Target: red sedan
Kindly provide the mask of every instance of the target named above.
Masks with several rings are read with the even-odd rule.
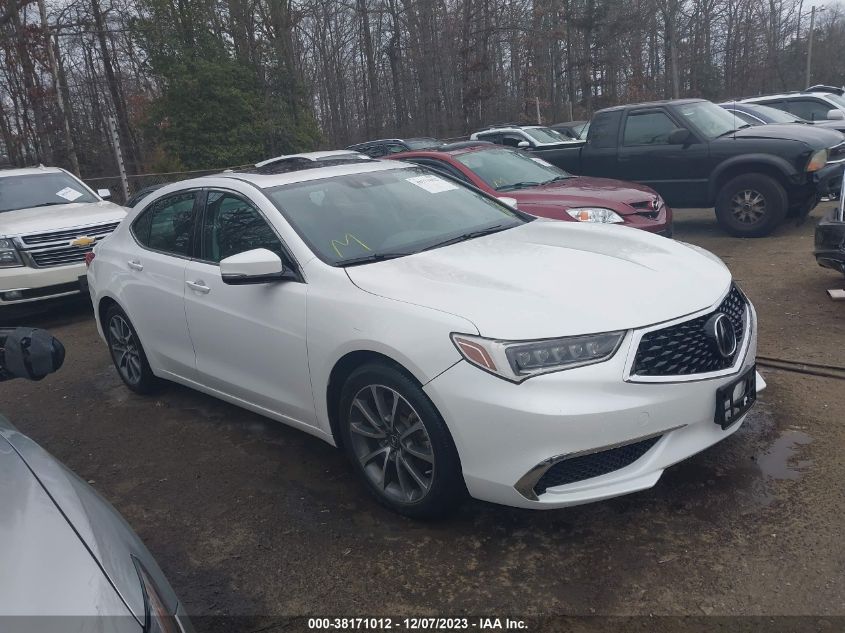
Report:
[[[543,160],[517,150],[487,143],[463,142],[439,147],[435,150],[411,151],[396,154],[389,158],[422,165],[449,175],[514,204],[521,210],[532,215],[559,220],[605,223],[618,223],[669,237],[672,235],[672,210],[653,189],[639,184],[595,177],[583,177],[569,174]]]

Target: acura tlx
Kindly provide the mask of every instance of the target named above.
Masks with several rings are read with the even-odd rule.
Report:
[[[344,449],[361,481],[380,502],[406,515],[429,518],[452,508],[465,496],[525,508],[560,508],[653,487],[666,468],[735,433],[765,383],[755,369],[756,317],[752,306],[719,258],[699,248],[628,228],[542,220],[527,216],[485,193],[419,167],[393,161],[352,160],[287,164],[193,179],[165,187],[146,197],[89,257],[89,284],[100,330],[123,382],[135,392],[148,393],[162,379],[176,381],[310,433]]]

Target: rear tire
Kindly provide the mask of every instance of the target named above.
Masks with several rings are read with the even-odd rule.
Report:
[[[137,333],[134,327],[126,314],[119,306],[113,305],[107,311],[102,325],[113,362],[120,378],[129,389],[136,393],[143,395],[151,393],[158,384],[158,380],[154,375],[151,369]]]
[[[378,502],[396,512],[417,519],[430,519],[442,516],[455,509],[467,495],[457,450],[445,424],[433,404],[415,381],[399,370],[385,363],[369,363],[355,370],[345,382],[340,397],[338,415],[344,448],[358,476]]]
[[[788,198],[785,190],[776,180],[764,174],[752,173],[736,177],[724,184],[718,194],[716,204],[716,217],[721,227],[730,234],[737,237],[762,237],[771,234],[785,219],[788,207]]]

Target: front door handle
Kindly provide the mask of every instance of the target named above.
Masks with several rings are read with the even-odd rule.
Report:
[[[144,268],[140,261],[136,260],[131,260],[126,263],[130,267],[128,268],[138,271],[142,271]]]
[[[205,285],[204,281],[200,280],[194,281],[196,282],[187,281],[186,285],[193,290],[201,294],[207,294],[210,292],[211,288]]]

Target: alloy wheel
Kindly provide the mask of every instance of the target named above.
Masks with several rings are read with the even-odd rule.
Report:
[[[414,503],[420,501],[430,490],[434,478],[435,461],[430,437],[417,411],[403,396],[393,389],[382,385],[368,385],[359,390],[353,399],[350,408],[348,420],[354,454],[368,479],[387,498],[400,503]]]
[[[731,211],[735,218],[740,222],[746,224],[753,224],[759,222],[766,213],[766,201],[764,196],[759,192],[751,189],[747,189],[738,192],[731,198]]]
[[[142,375],[142,364],[139,345],[135,335],[127,321],[121,315],[117,314],[110,319],[109,326],[109,339],[111,352],[116,366],[123,379],[131,385],[136,385],[140,382]]]

